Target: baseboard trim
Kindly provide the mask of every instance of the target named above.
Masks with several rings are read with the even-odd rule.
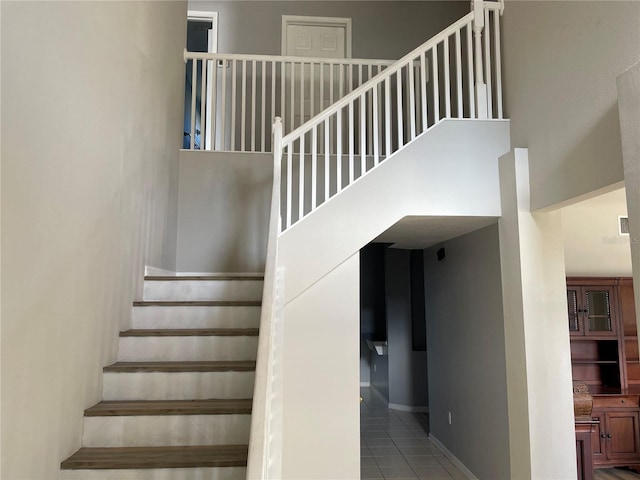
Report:
[[[448,458],[465,476],[469,480],[479,480],[454,454],[450,451],[430,432],[429,438],[444,454]]]
[[[388,403],[388,408],[391,409],[405,412],[420,413],[428,413],[429,409],[428,406],[410,406],[392,403]]]
[[[245,275],[264,275],[260,272],[185,272],[183,271],[179,272],[167,270],[151,266],[145,265],[145,276],[174,276],[178,277],[183,276],[197,276],[236,275],[240,276]]]
[[[160,275],[165,276],[172,276],[176,275],[176,272],[155,267],[147,265],[145,265],[144,274],[146,276]]]
[[[370,387],[370,382],[360,382],[360,386],[361,388],[364,387]]]

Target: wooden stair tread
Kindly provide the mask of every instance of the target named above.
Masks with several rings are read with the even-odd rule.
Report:
[[[89,417],[104,416],[128,416],[151,415],[208,415],[231,414],[250,414],[252,407],[252,399],[210,399],[208,400],[159,400],[149,401],[145,400],[133,401],[103,401],[85,410],[85,416]]]
[[[134,301],[132,305],[141,307],[150,306],[240,306],[261,306],[261,301]]]
[[[258,336],[259,332],[259,328],[210,328],[208,329],[132,329],[120,332],[120,337],[164,337],[187,336]]]
[[[218,445],[216,446],[136,447],[100,448],[82,448],[61,463],[61,469],[131,469],[215,467],[247,466],[248,445]]]
[[[214,372],[237,371],[251,371],[255,370],[256,361],[184,361],[180,362],[117,362],[103,368],[104,373],[117,372],[126,373],[141,372],[166,372],[170,373],[185,372]]]
[[[231,281],[260,281],[264,280],[264,274],[220,274],[218,275],[182,275],[178,276],[148,275],[144,277],[144,281]]]

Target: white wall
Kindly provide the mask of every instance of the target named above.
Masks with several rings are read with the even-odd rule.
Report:
[[[264,272],[269,213],[273,179],[273,157],[269,154],[191,151],[180,151],[177,252],[176,269],[183,272]]]
[[[497,224],[448,241],[425,250],[425,288],[427,312],[427,352],[429,364],[429,402],[430,434],[437,438],[450,451],[478,478],[501,480],[516,478],[510,476],[509,434],[507,409],[504,325],[498,233]],[[446,257],[441,261],[437,260],[436,252],[440,247],[445,247]],[[452,424],[448,425],[448,411],[452,416]]]
[[[359,254],[356,253],[298,296],[286,303],[283,309],[284,334],[283,373],[283,438],[282,479],[295,480],[311,479],[324,480],[355,479],[360,477],[359,374]]]
[[[175,267],[175,240],[178,149],[180,145],[184,71],[182,57],[185,35],[186,2],[1,2],[2,78],[2,361],[2,479],[57,479],[60,461],[80,446],[83,410],[100,399],[102,367],[115,358],[118,330],[126,326],[134,296],[141,293],[144,264],[171,269]]]
[[[619,102],[621,132],[625,181],[630,224],[631,254],[634,273],[634,286],[636,306],[636,311],[640,311],[640,137],[638,133],[640,129],[640,62],[626,72],[617,79],[617,87]],[[639,315],[636,322],[640,322]]]
[[[190,0],[188,9],[215,11],[219,12],[218,52],[235,53],[277,55],[281,54],[282,15],[293,15],[352,18],[353,58],[398,59],[470,11],[468,2],[434,1],[425,2],[405,1],[306,1],[302,2],[280,1],[206,1]]]
[[[627,215],[626,193],[624,188],[613,192],[607,193],[562,209],[562,228],[564,244],[565,267],[567,276],[631,276],[630,236],[620,236],[618,232],[618,215]]]
[[[623,180],[623,172],[615,77],[640,60],[640,2],[634,1],[546,1],[508,2],[504,13],[503,30],[503,56],[506,117],[511,119],[512,146],[529,148],[533,210],[550,206]]]
[[[532,478],[539,480],[571,480],[576,478],[576,462],[569,338],[566,322],[566,288],[560,214],[556,212],[531,214],[529,167],[526,149],[515,149],[500,159],[500,177],[502,204],[502,216],[499,223],[505,341],[511,470],[510,479]]]
[[[425,408],[428,404],[427,365],[427,351],[413,351],[412,334],[412,301],[411,268],[411,250],[387,248],[385,252],[385,287],[388,351],[388,400],[393,408],[414,407]]]

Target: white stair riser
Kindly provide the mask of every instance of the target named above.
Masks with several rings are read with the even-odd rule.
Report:
[[[249,372],[181,372],[177,373],[157,372],[137,372],[133,373],[111,372],[105,372],[103,376],[103,400],[170,400],[249,398],[253,397],[254,371]]]
[[[255,360],[257,354],[258,336],[185,336],[181,337],[120,337],[118,360],[127,362],[146,361],[205,361],[228,360]]]
[[[132,469],[110,470],[61,470],[60,480],[244,480],[246,477],[246,467],[214,467],[210,468],[180,468],[158,469]]]
[[[223,280],[207,281],[203,280],[159,281],[144,281],[143,301],[162,300],[198,301],[211,300],[242,301],[259,301],[262,297],[263,282],[259,280]]]
[[[190,328],[258,328],[260,321],[260,307],[242,306],[227,307],[211,306],[138,306],[133,308],[132,315],[132,328],[137,329]]]
[[[158,446],[182,446],[236,444],[249,444],[250,414],[231,414],[229,415],[175,415],[84,417],[83,447],[135,447]]]

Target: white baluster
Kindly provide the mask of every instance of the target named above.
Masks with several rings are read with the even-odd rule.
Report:
[[[444,76],[444,80],[445,92],[444,96],[445,104],[445,118],[451,118],[451,99],[450,76],[450,67],[449,44],[449,36],[443,41],[443,54]]]
[[[227,145],[226,138],[226,111],[227,87],[226,89],[228,69],[227,61],[226,59],[221,62],[223,62],[221,74],[221,121],[220,119],[221,127],[221,146],[220,150],[225,150]]]
[[[318,180],[317,169],[317,127],[313,126],[312,131],[311,158],[311,211],[315,210],[317,203],[317,184]]]
[[[337,186],[337,192],[340,192],[342,189],[342,141],[343,137],[342,130],[342,116],[343,112],[341,108],[336,114],[336,158],[337,166],[336,170]]]
[[[456,87],[457,109],[457,118],[464,118],[463,105],[462,75],[461,48],[460,30],[457,30],[455,34],[455,48],[456,70]]]
[[[428,115],[427,92],[427,71],[426,52],[422,52],[420,56],[421,86],[421,94],[422,100],[421,104],[422,122],[422,131],[425,131],[428,127]]]
[[[391,155],[392,151],[391,138],[391,99],[390,76],[385,79],[385,138],[386,146],[385,150],[387,159]]]
[[[498,114],[498,119],[503,119],[502,87],[501,70],[500,22],[499,16],[502,14],[494,11],[494,34],[495,62],[496,70],[495,74],[496,82],[496,98]]]
[[[372,119],[373,123],[372,129],[373,137],[373,148],[374,166],[377,166],[379,162],[379,131],[378,133],[379,125],[379,115],[380,115],[378,103],[378,93],[379,85],[375,85],[375,90],[372,97],[373,103],[372,107],[373,109]]]
[[[304,205],[305,183],[305,136],[306,135],[302,134],[299,139],[299,191],[298,220],[304,217]]]
[[[404,145],[403,115],[402,108],[403,97],[402,94],[402,69],[397,70],[396,93],[397,120],[398,149]]]
[[[256,129],[255,127],[256,123],[256,108],[257,100],[256,95],[257,87],[256,89],[257,81],[257,64],[255,59],[252,63],[252,82],[251,105],[251,142],[250,147],[251,151],[255,151]]]
[[[196,132],[195,123],[196,98],[197,76],[197,60],[193,58],[192,63],[192,72],[191,99],[190,140],[190,148],[192,151],[195,147],[195,136]]]
[[[471,22],[466,27],[467,31],[466,35],[467,39],[467,49],[468,71],[468,80],[467,80],[469,95],[469,102],[470,118],[476,118],[475,107],[475,91],[473,79],[474,74],[473,59],[472,32]]]
[[[245,151],[246,147],[245,143],[246,133],[246,128],[245,124],[246,116],[246,87],[247,73],[246,60],[242,60],[242,68],[241,91],[241,122],[240,129],[241,141],[240,150]]]
[[[235,137],[236,123],[235,119],[236,107],[237,102],[236,99],[236,85],[237,81],[236,68],[236,60],[232,60],[232,68],[231,79],[232,83],[231,116],[231,150],[234,151],[235,149]]]
[[[478,119],[484,119],[488,118],[487,99],[487,89],[484,80],[482,56],[482,47],[481,42],[482,32],[485,26],[484,19],[484,0],[473,0],[474,22],[475,52],[475,79]]]
[[[330,125],[329,118],[324,119],[324,146],[325,164],[324,168],[325,180],[325,194],[324,199],[325,203],[329,198],[330,194],[330,147],[329,143],[330,135]]]
[[[415,108],[415,84],[413,62],[413,58],[408,66],[409,80],[408,78],[409,101],[409,105],[408,114],[409,112],[410,139],[413,140],[416,135]]]
[[[360,96],[360,147],[361,165],[361,169],[360,176],[364,175],[366,172],[366,144],[367,140],[366,135],[366,92]]]
[[[492,80],[491,57],[490,34],[490,27],[489,10],[485,10],[485,22],[484,39],[485,61],[486,92],[487,98],[487,112],[488,118],[493,118],[492,97]]]
[[[287,147],[287,187],[287,194],[286,203],[287,207],[286,216],[286,225],[288,229],[291,226],[292,222],[292,187],[293,181],[292,177],[293,159],[293,143],[290,143]]]
[[[207,98],[210,99],[210,104],[207,109],[211,127],[209,131],[208,145],[207,149],[216,150],[217,126],[217,112],[218,108],[217,97],[217,79],[218,75],[216,63],[216,60],[211,60],[208,64],[210,83],[208,86],[209,90]]]
[[[348,186],[354,181],[354,119],[353,102],[348,103],[348,115],[349,125],[348,132],[349,139],[348,143],[349,147],[349,155],[348,159],[349,163],[349,179]]]
[[[438,60],[438,46],[437,44],[432,47],[433,75],[433,79],[434,111],[434,123],[437,123],[440,119],[440,113],[439,90],[439,83]]]

